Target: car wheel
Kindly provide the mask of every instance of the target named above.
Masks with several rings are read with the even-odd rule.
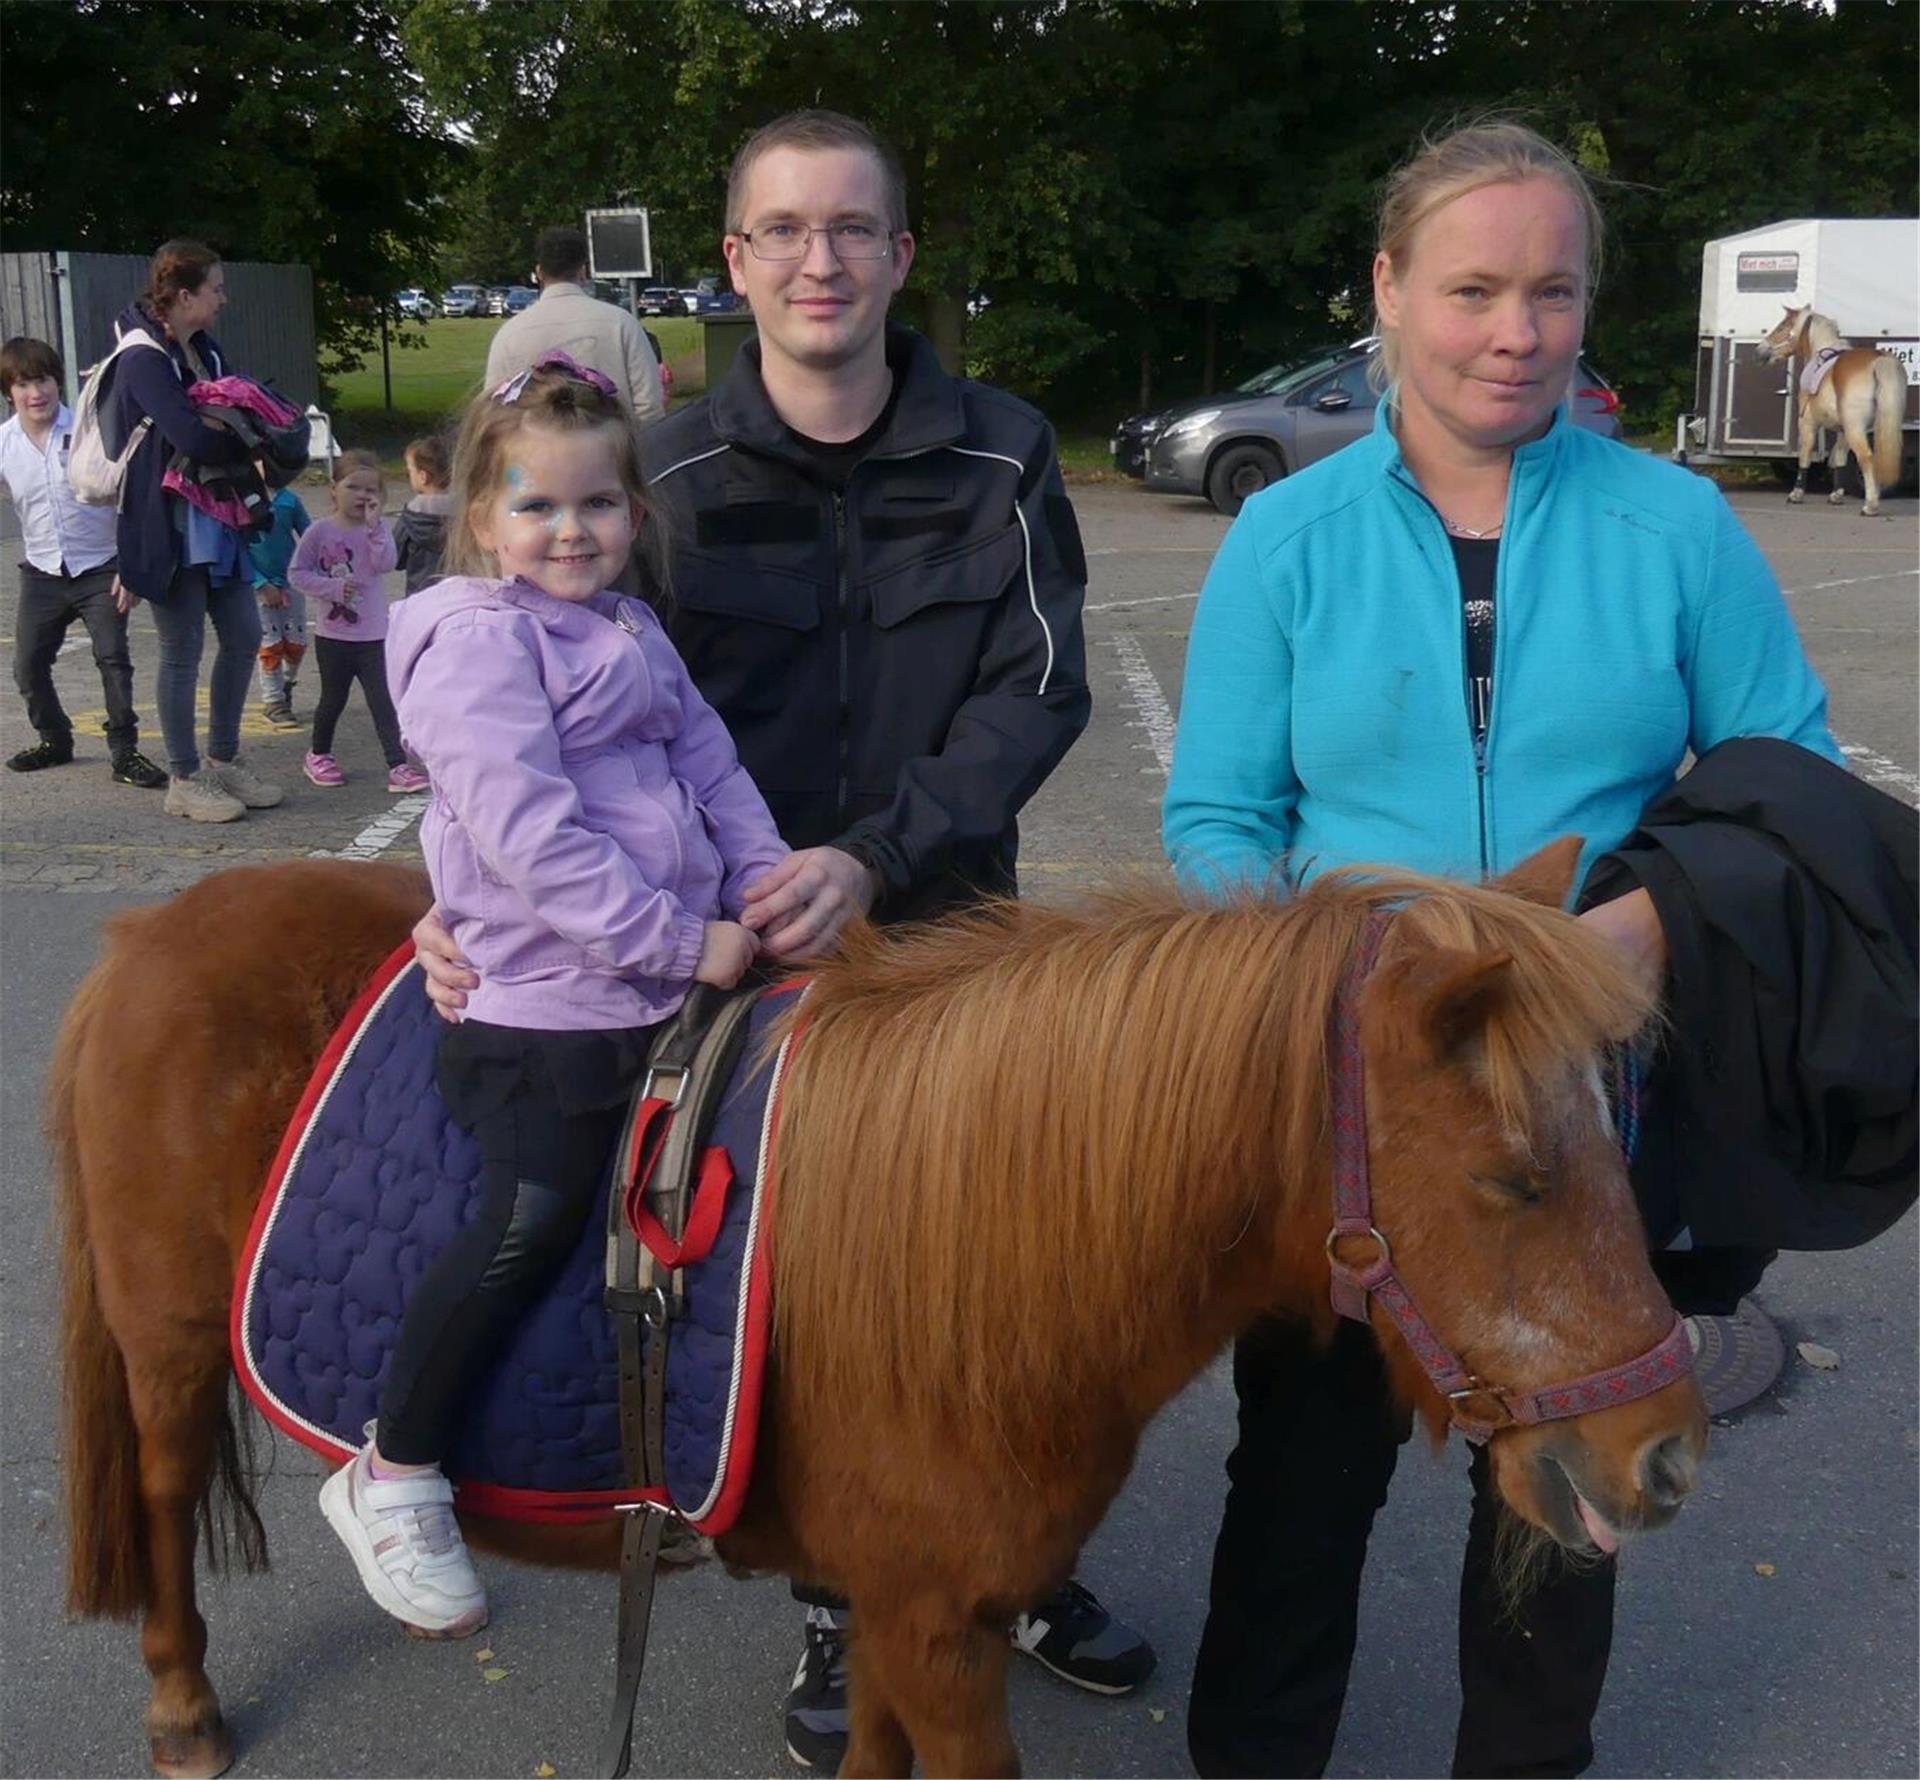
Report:
[[[1269,447],[1256,444],[1244,444],[1229,447],[1218,455],[1208,472],[1206,490],[1208,498],[1218,511],[1229,517],[1236,516],[1247,499],[1284,477],[1285,468],[1278,454]]]

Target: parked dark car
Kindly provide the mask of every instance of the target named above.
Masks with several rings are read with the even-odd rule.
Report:
[[[691,316],[732,312],[737,306],[738,300],[729,283],[717,277],[703,277],[695,285],[680,292],[686,313]]]
[[[636,301],[639,312],[643,315],[655,317],[684,313],[684,306],[677,291],[670,287],[656,286],[643,287],[638,291]]]
[[[508,316],[520,314],[532,306],[539,296],[539,292],[532,287],[517,286],[506,289],[502,313]]]
[[[1147,447],[1155,433],[1164,425],[1190,411],[1220,401],[1222,397],[1188,399],[1168,407],[1134,414],[1119,422],[1109,444],[1116,469],[1135,478],[1145,479]],[[1335,357],[1345,349],[1331,345],[1269,367],[1224,393],[1227,399],[1266,394],[1305,366]]]
[[[1158,415],[1144,442],[1144,480],[1155,491],[1203,496],[1229,517],[1255,492],[1353,441],[1371,428],[1378,396],[1367,376],[1378,343],[1370,338],[1281,374],[1265,389],[1243,388],[1185,402]],[[1570,389],[1574,422],[1611,438],[1620,437],[1619,400],[1607,382],[1582,358]],[[1123,422],[1113,442],[1117,464],[1127,423]]]

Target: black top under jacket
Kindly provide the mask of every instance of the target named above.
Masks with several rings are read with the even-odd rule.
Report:
[[[1862,1244],[1892,1225],[1916,1199],[1916,1095],[1920,822],[1914,810],[1810,751],[1776,738],[1742,738],[1721,743],[1648,807],[1625,843],[1596,862],[1581,895],[1582,909],[1643,887],[1651,894],[1669,945],[1668,1033],[1648,1084],[1649,1111],[1633,1176],[1655,1242],[1673,1234],[1655,1209],[1663,1197],[1697,1244],[1824,1251]]]
[[[1086,726],[1090,713],[1081,617],[1087,564],[1048,424],[1034,409],[1003,392],[947,375],[924,338],[894,325],[885,348],[897,383],[891,414],[867,453],[836,484],[774,411],[761,379],[758,341],[745,345],[719,388],[642,435],[648,478],[677,527],[667,625],[699,688],[718,711],[789,845],[837,845],[877,871],[883,883],[876,919],[921,918],[1016,886],[1017,815]]]

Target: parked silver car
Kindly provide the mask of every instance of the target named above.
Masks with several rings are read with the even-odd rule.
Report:
[[[1378,343],[1369,339],[1315,359],[1258,389],[1251,385],[1210,397],[1193,399],[1160,413],[1146,438],[1143,465],[1146,486],[1160,492],[1202,495],[1229,517],[1254,493],[1348,444],[1371,428],[1378,395],[1366,376]],[[1583,358],[1571,386],[1574,421],[1608,437],[1620,437],[1619,401],[1611,388]],[[1114,439],[1116,462],[1120,462],[1129,422],[1123,422]]]

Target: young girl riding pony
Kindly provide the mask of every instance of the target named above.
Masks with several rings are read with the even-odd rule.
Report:
[[[572,1251],[590,1211],[653,1027],[674,1013],[695,981],[731,988],[753,961],[759,943],[738,920],[747,887],[788,854],[730,739],[645,603],[613,591],[639,538],[656,567],[665,561],[659,516],[647,507],[631,419],[605,378],[556,351],[473,404],[458,439],[446,579],[394,608],[388,642],[390,673],[407,739],[427,763],[434,791],[421,836],[440,914],[483,977],[462,1021],[442,1032],[437,1074],[442,1099],[482,1147],[481,1209],[423,1276],[407,1305],[369,1443],[321,1489],[321,1504],[376,1602],[428,1635],[463,1636],[486,1622],[486,1600],[451,1513],[452,1489],[439,1468],[462,1393],[490,1349]]]

